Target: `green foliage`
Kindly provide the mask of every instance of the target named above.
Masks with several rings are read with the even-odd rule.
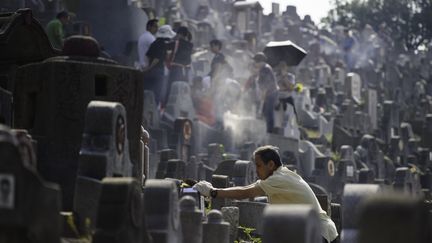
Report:
[[[432,20],[431,16],[432,10],[432,0],[338,0],[333,0],[334,7],[323,21],[328,27],[337,25],[341,25],[351,29],[361,29],[368,24],[378,31],[384,22],[385,23],[391,39],[409,50],[414,50],[423,45],[429,44],[432,39]]]
[[[262,239],[261,238],[252,236],[252,232],[256,230],[257,229],[251,228],[240,226],[238,228],[243,231],[243,232],[247,239],[244,239],[248,242],[257,243],[262,243]],[[238,241],[238,240],[233,241],[236,243],[240,243],[245,242],[242,240]]]

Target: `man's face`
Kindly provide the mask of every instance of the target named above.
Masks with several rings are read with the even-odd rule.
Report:
[[[149,31],[151,33],[154,35],[157,31],[158,29],[158,24],[156,23],[152,25]]]
[[[212,53],[217,53],[219,51],[219,47],[216,45],[210,45],[210,49]]]
[[[269,161],[266,165],[263,161],[260,156],[261,155],[255,155],[255,159],[254,157],[255,162],[257,175],[259,179],[264,180],[273,174],[274,169],[275,165],[273,161]]]

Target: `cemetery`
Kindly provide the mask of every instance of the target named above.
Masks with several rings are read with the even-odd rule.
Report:
[[[432,74],[429,70],[432,58],[432,45],[422,51],[401,51],[385,32],[367,28],[355,30],[359,37],[350,53],[338,44],[344,39],[343,29],[321,30],[310,18],[298,16],[295,6],[288,5],[282,12],[275,3],[273,15],[265,15],[259,1],[180,0],[177,5],[168,0],[159,1],[42,0],[38,1],[7,1],[0,3],[0,243],[316,243],[329,242],[352,243],[432,243]],[[188,27],[194,44],[188,80],[163,81],[167,98],[164,104],[160,103],[148,72],[137,66],[137,41],[146,28],[146,21],[163,16],[167,24]],[[219,193],[234,188],[246,188],[263,182],[255,151],[265,145],[276,146],[283,167],[303,180],[317,201],[319,210],[313,205],[293,203],[274,203],[269,195],[238,199],[202,193],[197,186],[205,180]],[[265,52],[276,81],[275,105],[271,107],[272,130],[264,111],[267,100],[260,100],[260,74],[253,68],[254,54]],[[61,50],[53,46],[45,29],[49,20],[64,9],[74,13],[72,22],[64,26],[66,35]],[[213,67],[209,41],[222,38],[224,57],[233,70],[218,73],[206,87],[205,78]],[[329,241],[322,223],[323,217],[334,223],[337,237]],[[286,90],[283,80],[296,77]],[[117,9],[109,19],[105,17]]]

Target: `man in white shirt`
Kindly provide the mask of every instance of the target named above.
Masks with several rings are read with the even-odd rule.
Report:
[[[253,156],[255,162],[257,175],[260,180],[248,186],[243,186],[227,188],[213,188],[211,183],[204,181],[199,182],[193,187],[204,196],[210,196],[213,198],[224,198],[241,199],[252,198],[260,196],[268,196],[270,204],[307,204],[312,206],[318,212],[322,226],[321,234],[328,243],[335,240],[338,235],[336,227],[334,223],[319,204],[318,200],[309,185],[297,174],[282,166],[280,157],[276,147],[272,146],[262,146],[254,151]]]
[[[147,22],[146,27],[146,31],[139,37],[138,44],[138,52],[140,68],[143,69],[149,65],[148,60],[146,54],[150,46],[155,40],[155,36],[154,36],[158,29],[158,19],[152,19]]]

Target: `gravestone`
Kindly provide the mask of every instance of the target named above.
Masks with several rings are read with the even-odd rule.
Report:
[[[262,235],[263,231],[262,224],[264,208],[269,204],[265,203],[258,202],[240,201],[236,201],[238,202],[233,202],[233,205],[238,207],[239,209],[240,214],[239,219],[239,224],[244,227],[250,228],[254,228],[256,230],[253,232],[259,235]]]
[[[179,117],[187,118],[191,120],[195,118],[195,110],[192,101],[190,88],[187,82],[180,81],[172,82],[171,89],[166,107],[165,112],[170,115],[173,120]]]
[[[335,90],[340,91],[344,91],[344,86],[346,74],[344,69],[339,67],[336,67],[333,74],[333,83],[335,87]]]
[[[203,238],[203,231],[202,220],[203,216],[202,212],[198,210],[196,206],[196,202],[194,198],[190,196],[183,196],[180,201],[180,219],[183,239],[182,242],[187,243],[185,242],[192,243],[201,243]]]
[[[159,155],[159,163],[157,164],[156,177],[157,179],[161,179],[165,178],[166,170],[168,161],[172,159],[176,159],[177,157],[176,151],[172,149],[164,149],[160,151],[158,151]]]
[[[167,243],[174,243],[181,242],[181,228],[179,216],[179,207],[177,187],[173,180],[167,180],[148,179],[145,184],[144,191],[145,211],[147,223],[146,228],[152,237],[154,242]]]
[[[0,22],[2,29],[0,32],[0,53],[3,53],[0,57],[0,89],[7,90],[13,92],[14,90],[14,80],[19,66],[34,62],[42,61],[45,59],[59,54],[59,50],[54,50],[43,27],[38,20],[34,18],[32,10],[28,8],[24,9],[19,9],[15,12],[3,13]],[[0,97],[0,104],[7,104],[2,101]],[[0,114],[2,114],[2,109],[0,109]],[[9,112],[9,116],[13,115]]]
[[[168,160],[166,167],[166,172],[164,178],[169,178],[182,179],[186,178],[186,164],[184,161],[176,159],[171,159],[173,160]]]
[[[214,188],[225,188],[229,187],[229,177],[225,175],[221,175],[213,174],[211,182]],[[213,198],[211,202],[212,209],[222,210],[220,209],[223,208],[221,207],[228,206],[229,199],[221,198]]]
[[[378,128],[377,109],[378,100],[377,91],[373,89],[368,89],[367,94],[367,100],[366,98],[367,106],[367,112],[369,116],[371,124],[371,128],[374,130]]]
[[[0,125],[0,155],[1,159],[0,164],[0,239],[4,242],[17,243],[21,242],[48,243],[58,243],[60,240],[61,229],[62,227],[59,214],[61,209],[61,199],[60,188],[55,184],[45,182],[31,165],[23,162],[19,149],[18,141],[11,131],[6,127]]]
[[[221,212],[217,210],[212,210],[208,213],[207,217],[207,221],[203,223],[203,242],[208,243],[228,243],[230,239],[229,234],[230,227],[229,223],[224,221]]]
[[[420,173],[412,171],[410,168],[406,167],[398,167],[400,168],[396,168],[395,176],[393,185],[394,189],[404,194],[413,198],[416,198],[421,197],[422,193],[421,192]]]
[[[113,242],[111,243],[129,242],[133,243],[150,242],[147,234],[143,198],[140,182],[133,178],[105,178],[102,182],[102,187],[97,216],[96,230],[94,234],[92,242],[100,243]]]
[[[2,124],[10,126],[12,125],[12,93],[4,89],[0,86],[0,124]]]
[[[249,161],[238,160],[234,163],[232,175],[232,180],[235,186],[246,186],[251,184],[255,182],[256,180],[256,174],[255,165],[253,162]]]
[[[359,75],[355,73],[348,73],[345,80],[345,91],[351,99],[355,101],[358,104],[360,104],[362,100],[361,91],[362,85],[362,81]]]
[[[207,165],[213,168],[216,168],[218,165],[223,159],[224,148],[222,144],[213,143],[208,145],[208,163]]]
[[[341,239],[341,243],[348,243],[353,242],[357,239],[358,233],[358,220],[360,216],[359,205],[366,200],[371,197],[378,193],[382,192],[379,185],[365,184],[345,184],[342,200],[342,224]]]
[[[234,165],[235,164],[237,160],[225,160],[223,161],[222,161],[218,164],[216,170],[215,168],[214,174],[220,175],[224,175],[228,176],[229,180],[232,180],[232,177]]]
[[[95,178],[100,180],[105,177],[132,176],[132,164],[129,157],[129,142],[126,135],[128,127],[127,128],[126,112],[124,106],[119,103],[113,102],[93,101],[89,103],[86,114],[83,135],[79,157],[79,163],[78,174],[84,176]],[[142,173],[135,178],[141,182]],[[141,172],[142,170],[141,166],[138,165]]]
[[[223,216],[223,219],[230,224],[230,241],[228,242],[234,242],[235,239],[237,239],[239,223],[239,209],[238,207],[234,207],[230,206],[232,207],[222,207],[221,212]]]
[[[320,220],[318,214],[311,206],[305,205],[270,205],[264,210],[263,227],[263,243],[283,242],[298,243],[319,243],[323,242],[321,231]]]
[[[33,138],[38,141],[38,170],[45,179],[59,183],[62,188],[63,204],[64,209],[71,210],[72,206],[76,171],[78,167],[78,158],[84,127],[86,110],[89,102],[95,100],[117,102],[121,103],[127,111],[124,121],[127,122],[127,137],[130,142],[130,159],[133,165],[133,176],[138,177],[140,172],[141,156],[140,134],[142,121],[143,89],[143,83],[142,72],[128,67],[117,65],[105,59],[73,56],[62,56],[48,59],[42,62],[21,66],[17,72],[15,83],[15,89],[20,91],[14,93],[14,127],[29,130]]]
[[[432,242],[431,227],[432,229],[432,223],[429,210],[420,200],[400,195],[392,195],[390,196],[377,196],[369,200],[362,207],[359,219],[359,228],[358,243],[402,243],[406,242],[415,243]]]

